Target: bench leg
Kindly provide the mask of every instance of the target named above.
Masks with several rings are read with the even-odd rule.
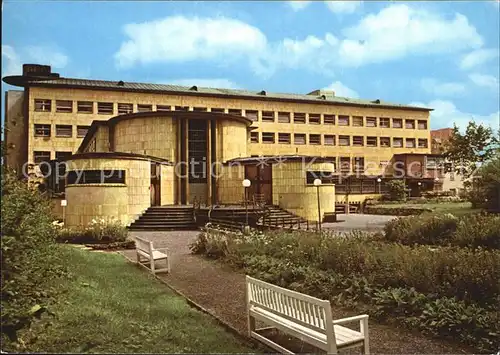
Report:
[[[362,354],[367,355],[369,355],[369,340],[368,323],[368,319],[363,319],[360,323],[360,330],[364,337],[364,342],[363,347]]]
[[[251,337],[253,332],[257,329],[256,328],[255,318],[249,315],[248,313],[247,318],[248,332],[248,336]]]
[[[150,265],[151,271],[154,275],[155,273],[155,261],[151,256]]]

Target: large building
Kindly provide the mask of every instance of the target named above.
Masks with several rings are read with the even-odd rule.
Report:
[[[310,205],[315,203],[314,173],[329,172],[331,176],[323,177],[324,213],[334,208],[335,202],[343,201],[348,194],[349,201],[363,201],[366,197],[379,195],[385,188],[385,182],[394,178],[404,178],[411,190],[434,189],[439,183],[440,172],[436,155],[431,154],[430,109],[390,103],[379,100],[365,100],[337,97],[333,91],[316,90],[306,94],[280,94],[252,91],[65,78],[53,73],[49,66],[23,65],[23,75],[4,77],[4,82],[25,89],[6,93],[5,139],[7,148],[6,164],[21,172],[26,163],[35,165],[55,159],[68,161],[68,174],[65,179],[68,204],[68,218],[74,218],[73,224],[83,223],[92,216],[113,214],[119,204],[120,218],[127,224],[152,204],[188,204],[197,201],[207,205],[240,202],[244,192],[241,179],[251,179],[250,195],[260,195],[266,202],[275,204],[308,218],[315,218]],[[121,176],[111,175],[106,182],[95,177],[95,170],[114,170],[124,172]],[[105,206],[112,194],[116,206]],[[86,182],[74,180],[79,172]],[[77,206],[72,217],[70,206]]]

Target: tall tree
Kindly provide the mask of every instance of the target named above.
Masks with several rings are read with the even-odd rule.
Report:
[[[477,167],[488,161],[497,154],[499,153],[499,140],[492,128],[478,124],[474,121],[470,121],[463,135],[455,124],[453,133],[446,145],[444,156],[453,164],[455,171],[461,174],[466,178],[471,176],[477,169]]]

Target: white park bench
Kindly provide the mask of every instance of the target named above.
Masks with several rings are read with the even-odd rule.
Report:
[[[323,300],[273,285],[246,275],[246,285],[248,328],[249,336],[258,340],[282,353],[291,354],[294,353],[260,334],[257,332],[268,329],[277,329],[325,351],[329,354],[335,354],[343,350],[350,348],[360,347],[363,354],[369,354],[368,315],[362,315],[336,320],[332,320],[332,313],[329,301]],[[339,324],[358,322],[360,323],[360,332],[346,327]],[[256,320],[271,326],[264,328],[256,329]]]
[[[154,274],[161,272],[170,272],[170,265],[169,250],[166,248],[158,249],[154,249],[153,242],[137,237],[135,237],[136,252],[137,256],[137,260],[138,264],[143,266],[149,269]],[[166,268],[157,268],[156,263],[161,260],[165,260],[166,264]],[[149,263],[149,267],[145,265]]]

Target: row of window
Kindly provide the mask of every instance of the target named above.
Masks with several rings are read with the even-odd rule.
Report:
[[[421,120],[396,118],[382,117],[370,117],[327,114],[296,112],[290,112],[260,111],[262,122],[271,122],[303,124],[307,123],[312,124],[318,124],[361,127],[402,128],[427,130],[427,120]],[[115,103],[111,102],[97,102],[97,114],[112,115],[116,113],[120,115],[134,112],[134,104],[130,103],[117,103],[115,112]],[[148,104],[137,104],[137,112],[147,112],[151,111],[155,108],[156,111],[190,111],[190,106],[184,106],[156,105]],[[259,110],[251,110],[233,109],[215,108],[211,108],[210,112],[225,113],[241,116],[242,115],[254,121],[259,121]],[[68,113],[74,112],[74,105],[72,100],[55,100],[55,112]],[[76,101],[76,113],[94,114],[94,103],[90,101]],[[48,99],[35,99],[35,111],[42,112],[52,112],[52,100]],[[205,107],[193,107],[191,111],[200,112],[205,112],[209,109]]]
[[[47,162],[51,160],[51,152],[49,151],[34,151],[33,154],[33,160],[35,164],[39,164],[43,162]],[[62,151],[56,151],[55,154],[55,159],[62,161],[66,160],[70,158],[72,154],[72,152]]]
[[[295,133],[293,136],[293,145],[304,145],[308,143],[310,145],[328,145],[332,146],[336,145],[341,146],[357,146],[361,147],[365,146],[370,147],[391,147],[391,137],[361,136],[357,136],[339,135],[337,140],[337,136],[328,134],[323,134],[323,142],[321,134],[308,134],[308,141],[306,133]],[[251,132],[251,143],[257,143],[272,144],[276,143],[276,133],[272,132],[263,132],[260,140],[260,132]],[[415,138],[405,138],[405,148],[416,148],[418,143],[418,148],[428,148],[428,139],[420,138],[418,140]],[[277,133],[277,144],[292,144],[292,133]],[[403,147],[404,138],[400,137],[392,137],[392,147],[399,148]]]
[[[69,171],[67,178],[67,185],[74,184],[125,184],[125,170],[85,170],[83,171]]]
[[[49,124],[34,124],[34,137],[51,137],[52,133],[52,126]],[[73,137],[73,125],[55,125],[55,137],[64,137],[69,138]],[[87,133],[90,126],[76,125],[76,133],[78,138],[84,137]]]

